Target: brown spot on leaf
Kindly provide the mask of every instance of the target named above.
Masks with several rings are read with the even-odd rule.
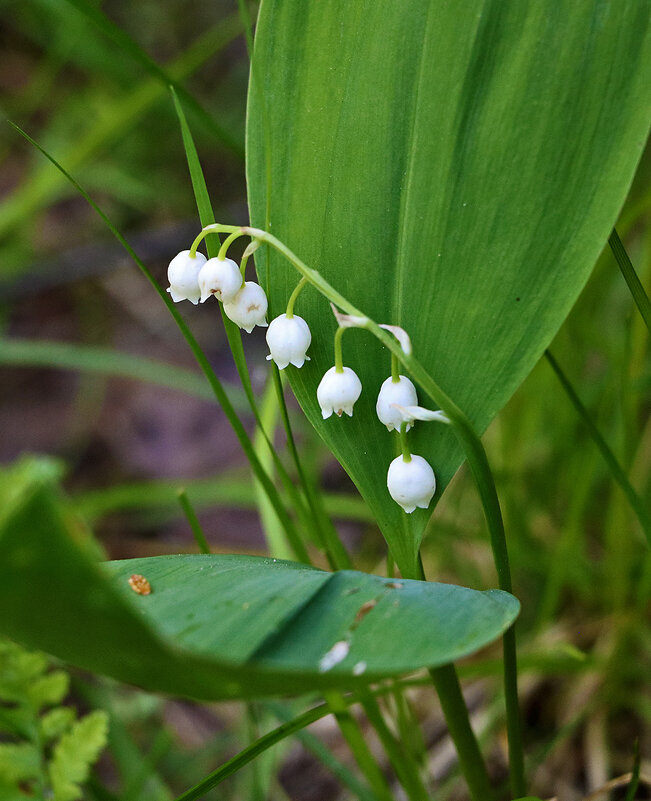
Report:
[[[358,611],[355,619],[355,623],[359,623],[375,606],[378,602],[375,600],[370,600],[363,604]]]

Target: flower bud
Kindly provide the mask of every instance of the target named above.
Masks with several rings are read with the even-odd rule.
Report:
[[[223,304],[224,311],[228,317],[240,327],[250,333],[256,325],[263,327],[268,326],[265,317],[268,305],[266,296],[263,289],[254,282],[247,281],[231,300]]]
[[[434,473],[430,465],[423,457],[412,454],[410,461],[405,461],[402,455],[393,460],[389,467],[387,477],[387,487],[392,498],[403,508],[406,513],[412,513],[416,507],[427,509],[436,490],[436,482]]]
[[[227,302],[233,299],[242,286],[243,282],[239,267],[233,260],[229,259],[210,258],[202,267],[198,277],[198,281],[201,292],[201,303],[205,302],[211,295],[215,295],[221,302]]]
[[[197,305],[201,293],[198,282],[198,276],[201,269],[206,262],[206,257],[198,251],[194,257],[190,257],[190,250],[184,250],[173,258],[169,265],[167,274],[170,286],[167,290],[175,303],[186,299]]]
[[[302,317],[295,315],[288,317],[283,313],[270,323],[266,336],[266,340],[270,350],[267,360],[273,360],[281,370],[285,368],[291,363],[298,368],[302,367],[307,357],[306,352],[311,342],[311,333],[308,325]]]
[[[323,420],[329,418],[334,411],[340,418],[343,412],[352,417],[353,406],[361,394],[362,388],[361,382],[355,372],[347,367],[343,367],[343,372],[337,372],[333,365],[324,375],[317,389],[317,399],[321,408]]]
[[[397,404],[404,407],[415,406],[418,402],[416,388],[409,378],[400,374],[398,382],[394,382],[392,377],[387,378],[381,386],[376,405],[376,412],[379,419],[391,432],[394,428],[399,430],[403,422],[407,423],[406,430],[408,431],[413,425],[413,420],[404,416],[401,412],[392,405]]]

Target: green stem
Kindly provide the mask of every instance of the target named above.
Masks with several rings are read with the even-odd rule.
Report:
[[[217,231],[207,230],[204,228],[195,238],[191,245],[189,254],[191,258],[195,258],[198,247],[201,243],[208,235],[212,233],[214,234],[218,233]]]
[[[626,473],[608,444],[595,424],[590,414],[584,405],[562,369],[550,351],[546,350],[545,355],[557,378],[581,419],[587,428],[594,442],[601,453],[613,477],[626,496],[636,516],[646,538],[647,544],[651,547],[651,516],[647,510],[642,499],[630,482]]]
[[[289,298],[286,310],[286,317],[291,319],[293,316],[293,312],[295,303],[299,295],[308,282],[306,277],[302,277],[293,291]]]
[[[297,449],[284,396],[280,372],[275,364],[271,367],[276,393],[287,440],[287,444],[299,478],[314,524],[314,529],[318,534],[321,546],[325,553],[330,566],[333,570],[352,569],[353,566],[349,555],[337,534],[332,522],[323,508],[320,498],[313,488],[304,471]]]
[[[244,284],[247,264],[250,257],[258,248],[260,243],[256,241],[252,241],[246,248],[242,256],[240,267],[240,271],[242,276],[242,280]]]
[[[211,553],[210,547],[194,510],[189,499],[185,489],[178,490],[178,499],[184,513],[192,531],[193,535],[201,553],[206,554]]]
[[[400,380],[400,372],[398,359],[396,358],[395,354],[391,354],[391,374],[393,383],[398,383]]]
[[[283,724],[262,737],[229,760],[207,776],[197,784],[176,798],[175,801],[196,801],[227,778],[235,773],[273,745],[279,742],[312,723],[332,713],[332,711],[327,704],[322,704]]]
[[[635,303],[647,327],[651,332],[651,303],[626,251],[616,230],[614,228],[609,238],[609,244]]]
[[[468,713],[454,666],[450,665],[432,669],[429,672],[435,686],[448,727],[457,752],[461,769],[467,783],[473,801],[489,801],[495,797],[476,738],[470,724]]]
[[[399,433],[403,462],[407,463],[411,462],[411,453],[408,445],[407,438],[407,423],[403,422],[400,427]]]
[[[335,715],[342,733],[352,752],[362,772],[380,801],[394,801],[393,796],[385,778],[372,754],[356,721],[352,715],[344,698],[337,693],[326,693],[325,697],[328,705]]]
[[[423,366],[413,355],[405,353],[395,338],[366,316],[327,282],[319,272],[309,267],[276,237],[261,229],[214,224],[208,228],[225,232],[240,230],[253,238],[270,245],[280,253],[328,299],[347,314],[365,319],[363,325],[395,356],[438,407],[447,415],[462,446],[480,496],[488,528],[500,589],[511,593],[512,585],[504,525],[495,484],[481,440],[466,415],[438,385]],[[504,637],[503,645],[506,712],[512,796],[525,796],[524,760],[517,692],[517,671],[514,633],[512,627]]]
[[[461,690],[455,666],[451,664],[431,669],[429,673],[435,687],[449,731],[457,752],[461,769],[469,789],[472,801],[492,801],[494,794],[480,749],[471,726],[468,711]],[[414,575],[405,575],[405,578],[427,581],[419,553],[418,566]]]
[[[410,801],[429,801],[429,796],[420,776],[418,766],[405,744],[398,741],[390,731],[385,721],[378,703],[374,696],[370,694],[364,694],[361,700],[363,708],[370,722],[376,731],[398,779],[405,790]]]
[[[220,260],[225,260],[228,249],[233,242],[243,234],[236,232],[231,233],[221,245],[217,258]]]
[[[268,439],[273,442],[275,438],[275,431],[277,423],[278,407],[273,379],[271,372],[267,379],[259,407],[261,420],[261,426],[257,429],[254,439],[254,449],[261,463],[273,480],[275,476],[272,452],[268,446]],[[269,554],[274,558],[289,560],[293,559],[293,552],[278,518],[257,481],[255,487],[258,510]],[[297,508],[296,512],[301,520],[301,509]]]
[[[343,373],[344,369],[343,363],[342,342],[343,333],[346,329],[343,327],[339,327],[335,333],[334,338],[334,349],[335,371],[338,373]]]

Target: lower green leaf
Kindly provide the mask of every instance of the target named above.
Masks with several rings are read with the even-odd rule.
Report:
[[[55,487],[37,471],[36,478],[16,493],[0,524],[0,633],[77,665],[152,690],[205,699],[284,695],[322,688],[352,688],[386,677],[449,663],[468,655],[500,636],[516,618],[520,604],[512,595],[496,590],[481,592],[452,585],[382,578],[353,571],[330,573],[296,563],[250,556],[185,555],[156,557],[97,564]]]

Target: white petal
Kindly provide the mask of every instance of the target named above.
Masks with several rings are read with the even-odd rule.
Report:
[[[408,355],[412,354],[412,347],[410,338],[407,332],[402,327],[386,324],[380,324],[379,327],[384,329],[390,331],[399,342],[404,353]]]
[[[341,313],[331,301],[330,305],[339,326],[343,328],[358,327],[365,328],[369,321],[368,317],[360,317]]]
[[[434,421],[449,424],[451,419],[442,411],[438,410],[437,411],[431,410],[415,405],[401,405],[398,403],[392,403],[391,406],[402,416],[404,420]]]

